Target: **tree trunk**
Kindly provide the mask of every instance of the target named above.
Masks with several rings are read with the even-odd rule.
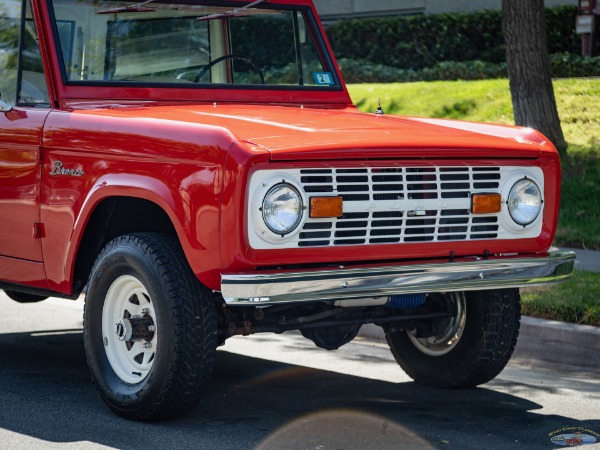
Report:
[[[544,16],[544,0],[502,0],[503,25],[509,78],[515,121],[517,125],[531,127],[539,130],[554,144],[562,155],[566,154],[567,148],[558,115],[550,72]]]

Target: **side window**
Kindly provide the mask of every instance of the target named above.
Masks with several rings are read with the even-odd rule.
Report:
[[[36,27],[32,17],[30,1],[27,1],[26,13],[24,22],[22,25],[22,46],[20,72],[18,104],[30,106],[49,106],[49,97],[39,45]]]
[[[19,50],[20,22],[22,5],[20,0],[0,0],[0,99],[12,107],[16,104],[17,77]]]
[[[24,20],[22,13],[23,3],[19,0],[0,0],[0,99],[5,103],[11,106],[19,105],[36,106],[45,106],[49,104],[49,98],[35,25],[33,21],[29,2],[27,2]],[[22,42],[22,52],[19,53],[20,42]]]

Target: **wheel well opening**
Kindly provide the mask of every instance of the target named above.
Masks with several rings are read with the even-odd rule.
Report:
[[[110,241],[119,236],[136,232],[158,232],[176,235],[175,229],[171,220],[165,211],[156,204],[148,200],[130,197],[114,197],[103,200],[95,209],[88,222],[78,249],[74,273],[73,291],[79,294],[84,288],[96,258],[103,247]]]

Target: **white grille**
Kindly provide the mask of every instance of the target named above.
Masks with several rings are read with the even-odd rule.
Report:
[[[500,193],[504,201],[513,184],[519,177],[528,176],[536,180],[543,190],[543,174],[539,168],[507,167],[393,167],[302,169],[284,171],[285,175],[292,178],[303,191],[307,201],[311,197],[343,196],[343,216],[339,218],[313,219],[307,217],[299,231],[292,236],[284,237],[281,243],[272,242],[265,246],[251,239],[253,248],[297,248],[354,245],[416,243],[493,239],[516,239],[538,235],[541,229],[541,223],[526,230],[515,227],[506,211],[494,214],[478,215],[471,214],[471,196],[476,193]],[[269,171],[264,172],[258,179],[264,179]]]

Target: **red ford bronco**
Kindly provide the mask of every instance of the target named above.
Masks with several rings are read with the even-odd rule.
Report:
[[[139,420],[173,417],[192,408],[210,382],[217,347],[234,335],[297,330],[323,349],[335,349],[354,339],[363,323],[382,325],[397,363],[418,383],[446,388],[470,388],[493,379],[504,367],[516,343],[520,318],[518,286],[558,282],[571,274],[574,254],[548,252],[557,224],[560,184],[560,161],[554,146],[533,129],[361,112],[353,106],[311,0],[260,0],[252,2],[212,0],[0,0],[0,287],[16,302],[35,302],[51,296],[73,299],[86,293],[83,336],[90,372],[103,400],[119,415]]]

